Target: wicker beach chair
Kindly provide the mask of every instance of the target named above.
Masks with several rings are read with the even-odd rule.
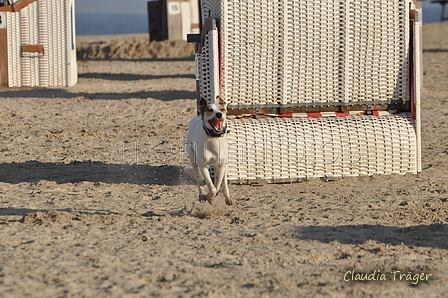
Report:
[[[377,0],[347,1],[263,0],[257,1],[235,0],[202,0],[201,9],[203,26],[201,35],[191,36],[190,41],[196,41],[197,81],[198,100],[203,98],[212,103],[219,96],[226,101],[229,121],[229,161],[228,180],[233,183],[264,183],[291,182],[313,177],[339,177],[380,174],[418,174],[421,170],[420,129],[420,41],[421,9],[419,3],[413,0]]]
[[[0,7],[0,87],[39,87],[72,86],[77,82],[75,15],[75,0],[11,0]]]

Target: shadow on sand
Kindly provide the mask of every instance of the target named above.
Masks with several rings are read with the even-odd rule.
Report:
[[[333,241],[337,241],[343,244],[362,244],[369,240],[375,240],[382,243],[394,245],[404,244],[408,246],[428,247],[439,248],[448,250],[448,226],[444,224],[431,224],[429,225],[421,225],[405,227],[386,226],[378,225],[356,225],[334,226],[310,226],[298,228],[298,238],[304,240],[316,240],[325,243],[329,243]]]
[[[19,89],[4,89],[0,88],[0,98],[49,98],[47,99],[55,98],[72,98],[83,97],[90,100],[96,100],[100,99],[105,100],[117,100],[135,98],[139,98],[144,99],[151,98],[163,101],[170,101],[180,99],[195,99],[197,94],[193,91],[183,90],[143,91],[115,93],[100,92],[98,93],[70,92],[69,90],[53,88]]]
[[[0,164],[0,182],[15,184],[23,182],[37,182],[43,180],[50,181],[54,181],[58,183],[77,183],[85,181],[93,182],[114,183],[127,183],[143,185],[146,184],[166,185],[171,186],[182,184],[183,174],[182,167],[166,165],[157,166],[143,165],[108,164],[100,162],[82,162],[76,161],[68,164],[60,163],[45,163],[34,161],[30,161],[22,163],[6,163]]]

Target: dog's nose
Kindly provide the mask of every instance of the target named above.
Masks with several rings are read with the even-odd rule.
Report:
[[[221,112],[217,112],[216,114],[216,118],[218,118],[218,119],[222,117],[222,113]]]

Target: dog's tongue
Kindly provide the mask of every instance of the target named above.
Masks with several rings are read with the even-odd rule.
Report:
[[[224,120],[222,119],[213,118],[209,120],[209,122],[213,127],[216,131],[221,131],[222,129],[223,124]]]

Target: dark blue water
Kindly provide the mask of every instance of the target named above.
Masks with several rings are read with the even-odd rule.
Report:
[[[428,0],[427,2],[423,2],[423,22],[426,23],[430,23],[439,22],[441,18],[442,8],[443,7],[439,4],[435,3],[430,3]],[[446,15],[448,15],[448,6],[446,10],[447,10]]]
[[[76,27],[78,35],[104,35],[115,34],[138,33],[148,33],[148,20],[146,11],[143,11],[138,14],[110,13],[76,13]],[[439,22],[441,13],[441,6],[437,4],[432,4],[429,2],[423,2],[423,19],[424,23]]]
[[[110,13],[106,14],[92,13],[76,13],[76,30],[78,35],[103,35],[116,34],[139,33],[148,33],[148,19],[147,14],[128,14]]]

